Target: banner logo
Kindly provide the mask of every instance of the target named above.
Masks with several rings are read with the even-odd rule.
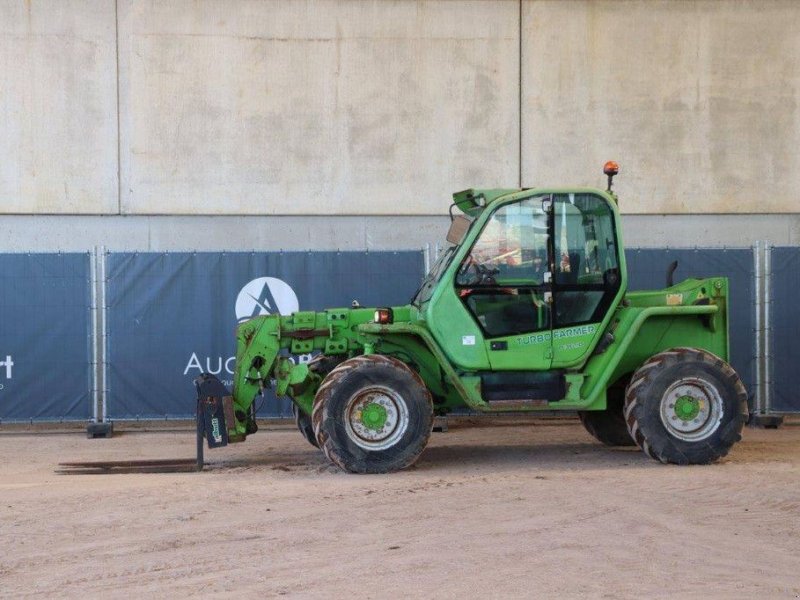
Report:
[[[242,288],[237,297],[235,307],[237,321],[242,322],[258,316],[270,314],[279,314],[288,315],[299,310],[299,304],[297,296],[290,286],[280,279],[269,277],[260,277],[249,282]]]
[[[236,319],[239,323],[261,315],[276,314],[288,315],[299,310],[299,302],[297,296],[291,287],[285,282],[279,279],[270,277],[260,277],[249,282],[239,291],[235,304]],[[183,371],[183,375],[207,373],[218,376],[224,385],[229,386],[233,385],[231,378],[235,369],[235,356],[203,356],[193,351]],[[289,359],[304,363],[310,360],[311,354]]]

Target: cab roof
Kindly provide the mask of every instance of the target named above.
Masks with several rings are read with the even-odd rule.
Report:
[[[464,213],[473,217],[480,213],[485,207],[494,200],[502,196],[522,191],[525,188],[507,188],[479,189],[471,188],[453,194],[453,202]]]
[[[598,189],[578,187],[580,188],[552,188],[488,188],[484,189],[472,188],[458,192],[453,194],[453,205],[470,217],[477,217],[488,205],[502,197],[518,194],[520,198],[530,194],[543,193],[591,193],[605,198],[616,206],[619,202],[615,193]],[[521,194],[526,191],[528,194]]]

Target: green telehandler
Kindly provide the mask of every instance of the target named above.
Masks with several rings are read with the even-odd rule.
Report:
[[[232,392],[210,373],[197,378],[199,424],[211,448],[241,441],[257,430],[253,400],[267,388],[292,399],[297,426],[308,442],[320,448],[331,462],[350,473],[385,473],[408,467],[422,454],[431,433],[434,417],[463,407],[482,413],[576,411],[588,432],[605,445],[637,445],[649,456],[664,463],[703,464],[722,458],[739,439],[747,416],[747,392],[728,361],[728,281],[723,276],[682,281],[658,291],[629,291],[617,199],[611,188],[619,167],[610,161],[605,167],[608,189],[471,189],[454,194],[447,247],[429,271],[408,305],[372,308],[354,307],[258,316],[237,327],[236,365]],[[315,354],[309,363],[296,362],[294,355]]]

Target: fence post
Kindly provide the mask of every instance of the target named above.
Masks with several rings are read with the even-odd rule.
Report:
[[[771,310],[772,295],[771,290],[772,285],[771,246],[767,241],[764,248],[764,282],[763,286],[764,292],[764,305],[763,309],[764,317],[764,330],[763,353],[764,366],[763,369],[764,391],[764,414],[769,415],[772,411],[772,371],[771,348],[771,333],[772,329]]]
[[[753,410],[753,414],[763,414],[764,405],[763,402],[763,377],[762,362],[763,358],[762,345],[763,328],[762,319],[762,302],[763,284],[761,254],[761,241],[756,241],[753,247],[754,275],[754,295],[755,329],[754,333],[755,345],[755,394]]]
[[[89,335],[91,339],[90,371],[92,412],[92,423],[98,423],[100,410],[99,403],[99,394],[98,390],[99,386],[97,322],[98,317],[97,302],[97,248],[95,247],[89,253],[89,260],[90,264],[89,268],[90,274],[89,284],[90,288],[90,331]]]
[[[92,275],[92,327],[94,367],[93,372],[93,420],[87,427],[87,438],[110,438],[113,434],[113,425],[107,418],[107,372],[106,289],[107,285],[106,276],[106,250],[104,246],[96,246],[92,253],[93,258],[91,267]]]
[[[108,364],[108,346],[107,313],[108,309],[107,300],[107,288],[108,284],[107,269],[107,259],[108,253],[105,247],[101,245],[100,271],[101,275],[100,283],[102,303],[100,309],[100,338],[102,346],[101,364],[102,398],[102,415],[104,424],[108,422],[107,409],[107,401],[109,389],[107,376]]]

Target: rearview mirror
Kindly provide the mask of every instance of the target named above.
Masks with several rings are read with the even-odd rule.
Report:
[[[451,243],[456,245],[460,244],[469,228],[472,221],[463,215],[456,215],[452,221],[446,237],[446,240]]]

